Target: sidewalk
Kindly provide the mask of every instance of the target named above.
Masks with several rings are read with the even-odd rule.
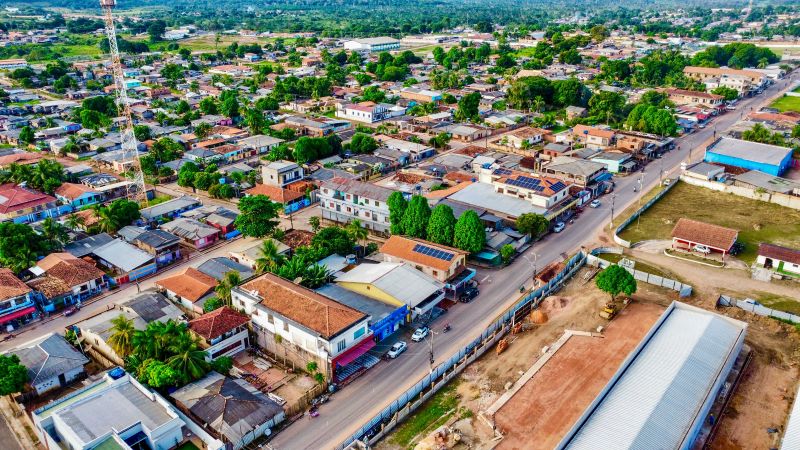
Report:
[[[5,450],[19,450],[36,449],[41,448],[39,440],[32,437],[33,431],[32,425],[27,416],[11,398],[10,396],[3,396],[0,400],[0,447]]]

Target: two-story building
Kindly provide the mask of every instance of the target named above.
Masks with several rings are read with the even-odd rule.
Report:
[[[493,172],[491,181],[497,193],[525,200],[537,207],[549,210],[569,197],[569,191],[570,183],[564,181],[557,178],[514,171],[507,169],[498,169]]]
[[[0,268],[0,325],[4,325],[9,329],[14,329],[29,322],[38,316],[38,314],[31,288],[23,282],[10,270],[6,268]]]
[[[305,367],[308,362],[315,361],[320,370],[329,380],[338,380],[337,371],[344,371],[349,364],[360,364],[369,357],[368,351],[375,346],[369,327],[369,316],[363,313],[268,272],[231,290],[233,308],[241,309],[250,316],[259,346],[280,358],[289,360],[300,367]]]
[[[566,156],[558,156],[551,161],[541,169],[541,173],[549,177],[556,178],[580,187],[591,192],[593,197],[609,189],[613,175],[607,170],[607,166],[603,163]]]
[[[248,325],[250,321],[249,316],[240,313],[230,307],[224,306],[190,321],[188,325],[189,330],[200,338],[201,346],[208,354],[206,359],[210,361],[223,356],[231,356],[249,348],[249,338]]]
[[[369,101],[366,101],[355,104],[351,103],[341,103],[337,104],[335,116],[343,119],[366,123],[373,123],[385,120],[388,116],[388,110],[386,106]]]
[[[100,203],[104,200],[102,193],[84,184],[68,183],[62,183],[54,192],[57,199],[66,204],[71,205],[75,210],[80,209],[86,206],[92,205]]]
[[[572,128],[572,139],[577,144],[582,144],[586,147],[592,149],[604,149],[610,146],[614,143],[615,135],[614,131],[580,124]]]
[[[198,250],[209,246],[213,244],[219,239],[220,231],[216,228],[208,224],[191,219],[181,217],[161,225],[161,229],[179,237],[186,244]]]
[[[127,229],[131,231],[125,239],[132,244],[145,251],[154,257],[157,267],[163,267],[181,259],[180,238],[173,234],[160,229],[150,230],[145,230],[135,227],[126,227],[122,230]]]
[[[30,271],[38,277],[27,282],[28,286],[36,291],[43,311],[50,313],[69,305],[78,304],[87,299],[100,293],[108,284],[105,279],[105,273],[89,262],[68,253],[52,253],[41,260]]]
[[[682,89],[670,88],[665,91],[668,96],[668,99],[677,105],[697,105],[714,109],[719,109],[724,107],[724,98],[723,96],[706,92],[686,90]]]
[[[742,95],[748,95],[765,85],[767,78],[763,73],[754,70],[740,69],[735,69],[724,67],[719,68],[690,66],[684,68],[683,73],[688,77],[704,83],[706,87],[709,91],[721,86],[737,90]]]
[[[63,212],[71,210],[71,207],[67,206],[59,208],[57,199],[52,196],[29,189],[11,183],[0,185],[0,221],[12,221],[16,223],[29,223],[38,221],[50,217],[57,217]]]
[[[283,188],[292,183],[302,180],[305,176],[304,169],[294,162],[283,160],[274,161],[262,167],[262,182],[267,185],[275,186]]]
[[[394,191],[390,189],[356,180],[337,177],[330,180],[323,182],[319,192],[319,198],[322,211],[322,218],[336,223],[344,224],[356,219],[360,220],[365,229],[380,233],[388,233],[390,229],[389,210],[387,203],[388,198]]]
[[[254,135],[238,140],[238,145],[245,149],[252,150],[254,154],[264,154],[269,152],[273,148],[284,142],[285,140],[266,135]],[[248,151],[247,156],[252,156]]]

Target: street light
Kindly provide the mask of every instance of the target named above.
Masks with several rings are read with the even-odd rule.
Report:
[[[612,194],[611,197],[611,220],[609,224],[609,228],[610,230],[613,226],[614,214],[614,210],[616,194]]]
[[[531,263],[533,271],[532,276],[532,281],[534,290],[536,286],[537,263],[538,258],[538,254],[534,253],[532,253],[533,258],[533,262],[527,255],[522,255],[524,259],[525,259],[530,263]]]
[[[642,190],[643,183],[643,179],[647,172],[643,171],[638,181],[639,185],[639,193],[638,200],[637,202],[638,206],[637,210],[641,208]],[[641,215],[640,213],[637,217],[637,229],[638,231],[640,220]]]

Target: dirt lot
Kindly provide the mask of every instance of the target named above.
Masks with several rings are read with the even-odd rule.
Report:
[[[632,303],[617,318],[610,322],[602,337],[572,336],[531,379],[495,415],[496,424],[504,437],[497,449],[505,450],[538,449],[552,449],[580,416],[617,370],[622,362],[639,342],[663,312],[663,307],[647,303]]]

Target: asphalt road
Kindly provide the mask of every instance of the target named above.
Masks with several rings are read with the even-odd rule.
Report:
[[[533,271],[532,262],[536,253],[537,268],[541,268],[554,261],[560,261],[579,249],[581,245],[594,239],[601,227],[607,226],[611,217],[611,197],[607,195],[601,199],[602,207],[595,209],[587,208],[575,222],[559,234],[552,234],[536,244],[506,269],[494,271],[480,271],[478,277],[481,282],[481,295],[470,304],[458,304],[431,326],[434,332],[440,331],[445,322],[451,323],[452,332],[434,335],[434,356],[437,364],[477,337],[481,331],[518,300],[520,285],[529,285]],[[317,418],[303,417],[274,437],[270,444],[275,450],[326,449],[335,447],[383,409],[428,372],[428,342],[415,343],[406,338],[410,348],[397,359],[380,363],[332,397],[331,401],[323,405]],[[681,162],[688,161],[691,148],[691,162],[702,160],[705,144],[714,138],[716,130],[723,131],[764,101],[786,88],[788,80],[773,85],[762,95],[740,101],[736,111],[728,112],[717,118],[704,129],[677,139],[678,148],[651,163],[645,170],[641,191],[634,193],[634,187],[638,185],[640,174],[617,178],[614,195],[616,215],[661,181],[663,168],[663,178],[677,179]]]

